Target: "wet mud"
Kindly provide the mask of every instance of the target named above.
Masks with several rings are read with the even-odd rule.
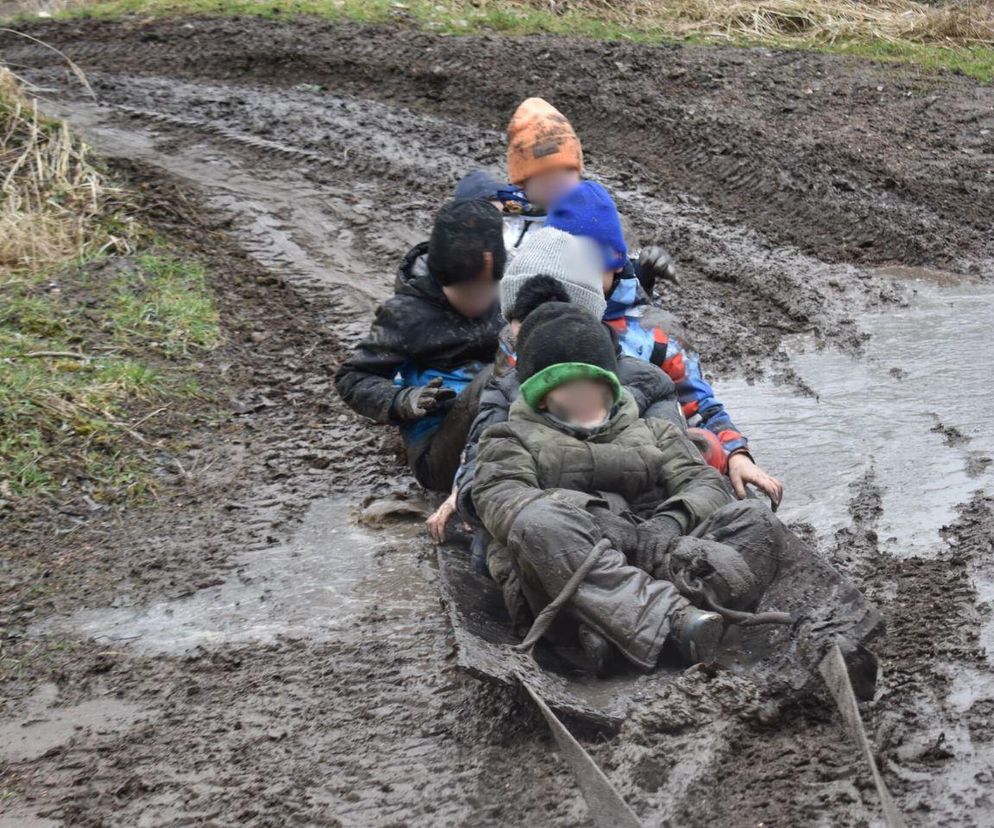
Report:
[[[684,280],[659,298],[689,332],[760,458],[788,484],[785,515],[876,602],[888,620],[879,693],[863,710],[888,783],[913,825],[986,825],[994,818],[994,696],[988,648],[994,646],[989,391],[970,368],[989,339],[994,183],[994,91],[965,79],[797,53],[598,44],[550,39],[445,38],[405,30],[239,20],[34,25],[31,29],[81,64],[98,98],[89,99],[49,52],[1,35],[1,53],[141,192],[150,224],[206,256],[225,324],[225,346],[203,366],[207,383],[226,403],[221,426],[191,438],[181,473],[163,467],[158,502],[121,514],[5,513],[4,657],[17,661],[0,695],[0,824],[41,824],[583,825],[587,811],[534,710],[513,692],[479,683],[457,671],[427,539],[418,526],[425,507],[399,462],[397,437],[345,411],[333,392],[332,372],[390,289],[395,265],[468,166],[502,167],[502,126],[521,97],[544,94],[568,113],[583,138],[589,172],[615,191],[634,245],[659,241],[671,248]],[[869,779],[824,698],[785,702],[748,677],[693,669],[659,691],[617,734],[577,732],[647,825],[873,825],[879,818]],[[926,489],[934,509],[908,502]]]

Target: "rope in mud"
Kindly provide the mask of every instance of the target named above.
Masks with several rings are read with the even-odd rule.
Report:
[[[520,652],[530,652],[536,644],[548,630],[560,610],[575,594],[579,586],[593,567],[602,553],[611,546],[611,542],[605,538],[596,543],[581,564],[572,575],[557,596],[538,614],[529,631],[522,642],[513,646],[514,650]]]
[[[683,572],[678,572],[673,575],[673,582],[682,595],[692,600],[700,600],[711,610],[721,615],[727,622],[734,623],[744,626],[756,626],[764,624],[791,624],[793,619],[789,613],[773,611],[754,613],[735,610],[725,607],[718,603],[710,586],[701,579],[695,576],[686,577]]]

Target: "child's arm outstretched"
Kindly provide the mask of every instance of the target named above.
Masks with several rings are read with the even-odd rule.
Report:
[[[767,473],[755,463],[749,450],[749,441],[736,427],[723,403],[717,397],[713,388],[703,375],[698,355],[688,349],[675,337],[669,337],[657,326],[652,332],[660,347],[653,350],[661,359],[660,366],[676,384],[679,403],[689,426],[703,428],[715,434],[728,455],[728,474],[737,496],[744,499],[747,484],[755,485],[769,497],[774,511],[779,505],[783,495],[783,486],[777,479]]]

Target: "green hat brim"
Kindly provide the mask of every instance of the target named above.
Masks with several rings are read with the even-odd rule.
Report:
[[[572,362],[551,365],[538,372],[520,385],[521,395],[533,410],[537,410],[548,393],[567,382],[583,379],[602,380],[612,388],[614,395],[614,403],[617,404],[622,399],[622,388],[617,376],[613,373],[597,366],[586,363]]]

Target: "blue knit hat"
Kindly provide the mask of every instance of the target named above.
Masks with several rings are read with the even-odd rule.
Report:
[[[604,251],[606,267],[612,269],[623,268],[627,259],[627,249],[618,211],[610,195],[601,184],[588,180],[579,184],[558,200],[551,208],[545,223],[545,227],[553,227],[577,236],[583,236],[591,238],[600,244]]]

